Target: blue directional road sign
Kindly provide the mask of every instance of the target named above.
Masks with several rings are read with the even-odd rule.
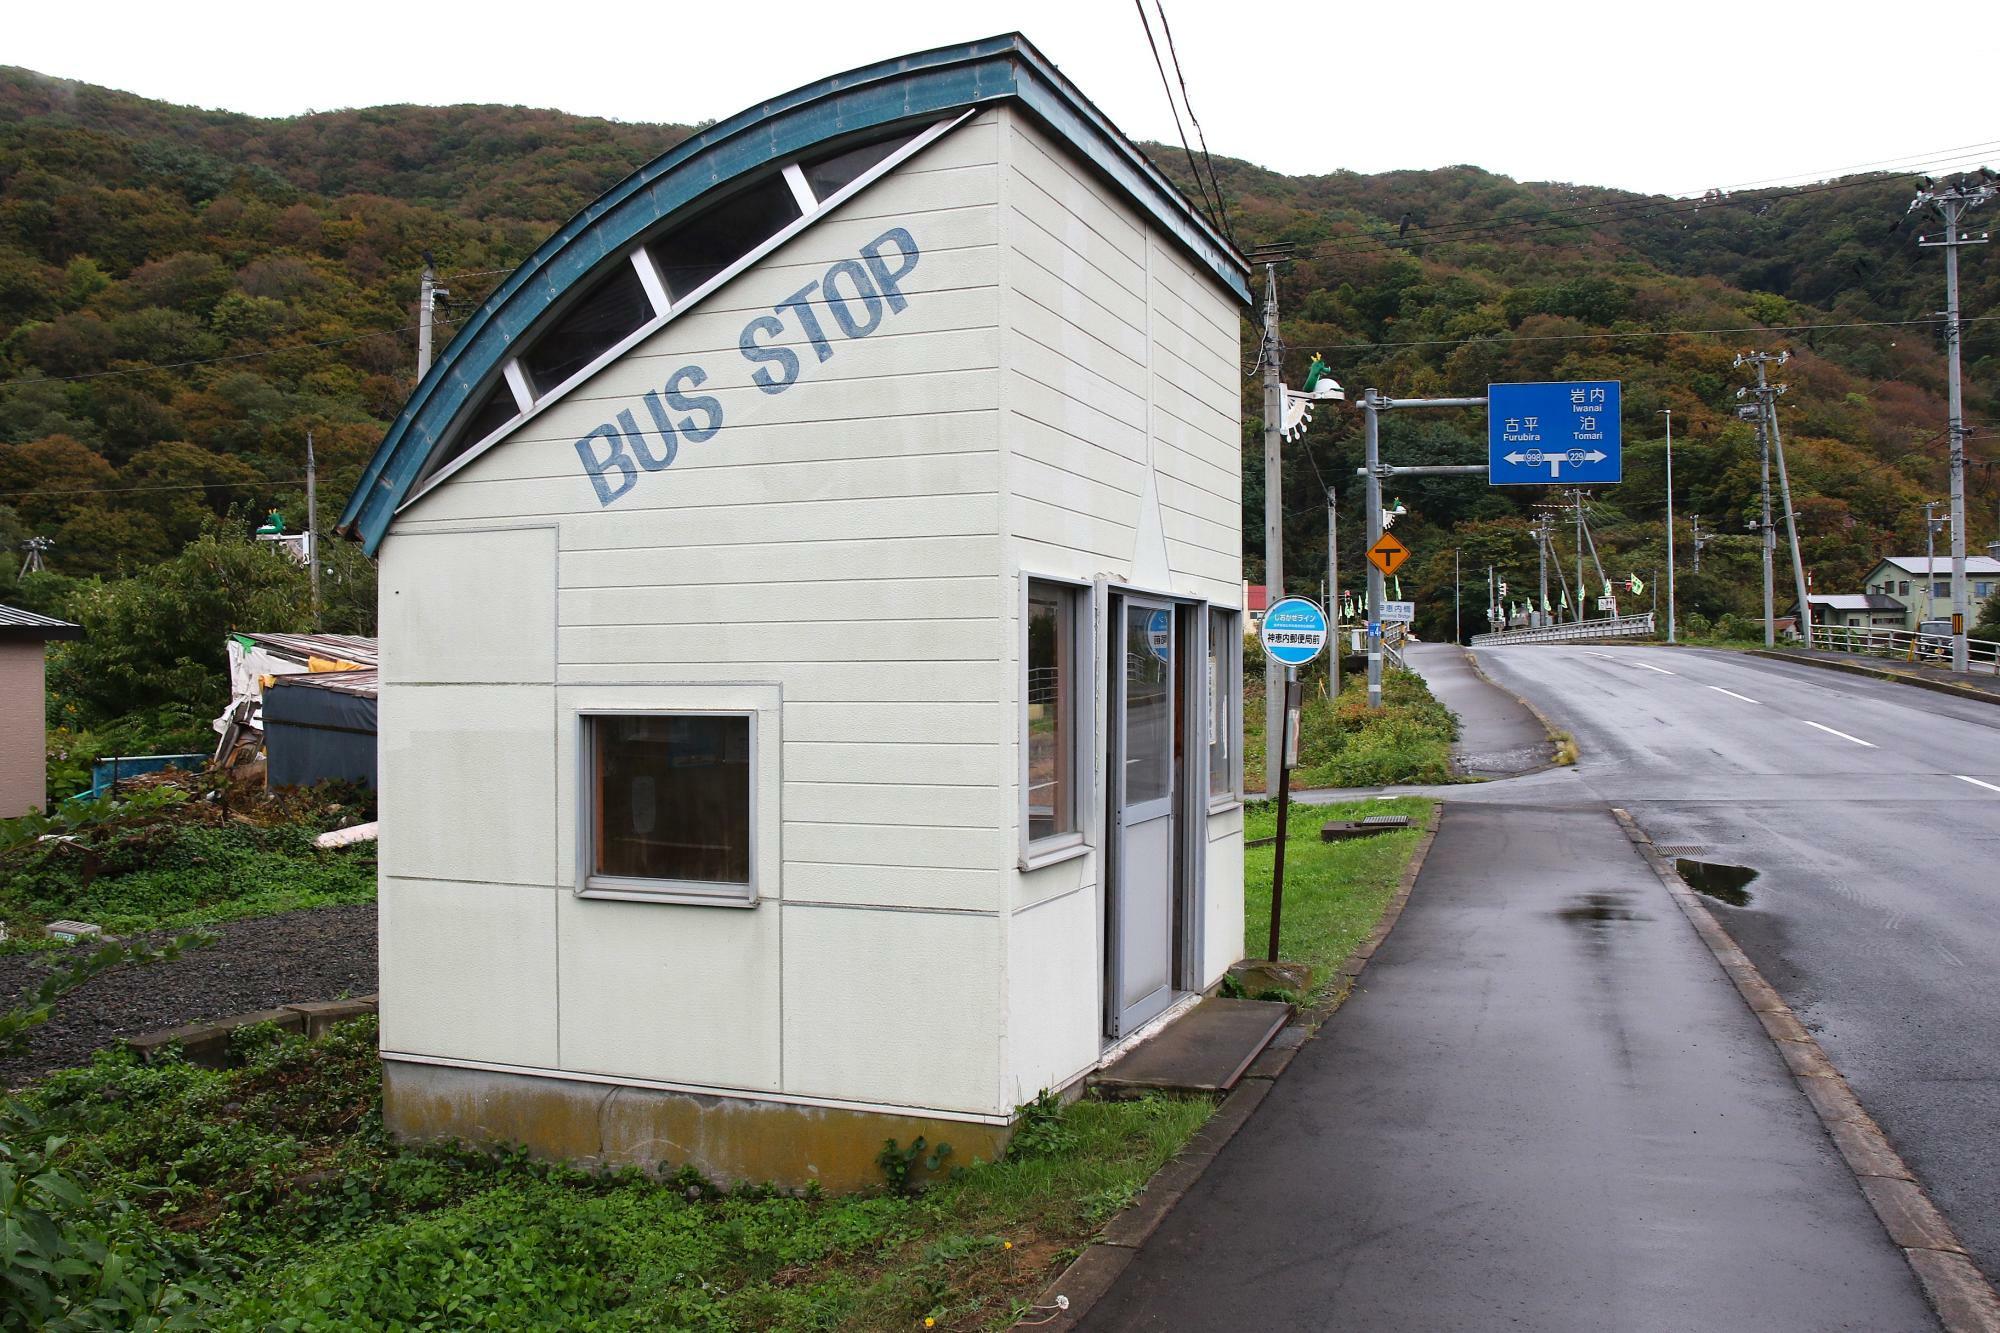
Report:
[[[1576,382],[1489,384],[1489,485],[1578,485],[1615,484],[1622,479],[1619,381],[1584,381]]]
[[[1285,598],[1271,606],[1264,617],[1260,630],[1260,637],[1269,656],[1283,665],[1297,667],[1313,661],[1322,650],[1328,631],[1327,619],[1321,607],[1307,598]]]

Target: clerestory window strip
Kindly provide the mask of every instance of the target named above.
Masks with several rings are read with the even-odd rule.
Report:
[[[563,321],[562,313],[526,341],[523,353],[509,357],[503,367],[503,382],[520,408],[519,414],[495,428],[489,428],[468,447],[440,450],[440,462],[397,508],[401,512],[603,368],[842,203],[977,113],[978,108],[969,108],[956,117],[936,122],[900,139],[894,135],[826,155],[796,159],[740,193],[781,181],[797,202],[800,214],[681,295],[673,293],[671,277],[660,262],[660,248],[669,244],[675,232],[729,206],[741,194],[635,243],[626,253],[652,308],[652,315],[556,384],[539,391],[522,360]],[[609,273],[598,278],[591,295],[609,279]],[[474,424],[468,419],[457,427],[462,432]]]

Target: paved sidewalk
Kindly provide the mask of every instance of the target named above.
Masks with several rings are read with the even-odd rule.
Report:
[[[1466,651],[1454,643],[1416,643],[1405,649],[1405,661],[1423,678],[1435,696],[1461,718],[1461,735],[1451,748],[1454,766],[1467,776],[1498,778],[1518,775],[1546,765],[1552,759],[1552,744],[1543,725],[1522,702],[1477,674]]]
[[[1089,1329],[1646,1330],[1935,1330],[1912,1276],[1767,1038],[1670,897],[1606,810],[1493,804],[1450,807],[1404,915],[1362,978],[1362,986],[1301,1055],[1085,1321]]]
[[[1837,670],[1858,670],[1910,680],[1946,683],[2000,699],[2000,677],[1988,670],[1957,672],[1932,660],[1913,662],[1904,658],[1787,646],[1776,650],[1759,650],[1761,655],[1830,667]]]

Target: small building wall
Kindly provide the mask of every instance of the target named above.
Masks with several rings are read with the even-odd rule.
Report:
[[[46,804],[46,726],[45,645],[39,641],[0,641],[0,818],[14,818],[31,811],[40,812]]]
[[[1002,426],[1007,452],[1007,716],[1019,716],[1020,580],[1031,575],[1113,582],[1241,610],[1241,457],[1237,302],[1058,145],[1030,116],[1010,108],[1002,121],[1000,195],[1004,248]],[[1015,1105],[1088,1073],[1102,1055],[1105,740],[1109,703],[1098,685],[1090,744],[1094,770],[1086,856],[1021,871],[1014,842],[1003,849],[1008,865],[1007,1105]],[[1242,807],[1232,799],[1207,816],[1201,985],[1212,985],[1243,952]],[[1020,728],[1010,730],[1008,808],[1019,808]],[[1106,606],[1097,606],[1093,661],[1107,660]]]
[[[1103,911],[1100,851],[1028,873],[1019,869],[1020,602],[1024,572],[1102,581],[1241,606],[1237,304],[1012,104],[980,111],[636,346],[401,512],[381,549],[381,1016],[392,1130],[508,1137],[539,1118],[567,1128],[539,1146],[596,1161],[691,1160],[718,1176],[853,1180],[849,1158],[771,1148],[787,1123],[741,1104],[805,1107],[815,1127],[880,1116],[869,1143],[956,1123],[957,1160],[998,1150],[1017,1104],[1085,1074],[1102,1055]],[[758,904],[751,910],[577,896],[578,713],[614,708],[718,708],[755,714]],[[773,341],[800,357],[796,381],[774,394],[745,382],[743,329],[897,228],[921,256],[899,283],[908,303],[859,337],[833,332],[823,358],[791,320]],[[699,366],[724,423],[606,504],[579,466],[575,445],[687,366]],[[1241,808],[1227,800],[1206,816],[1205,985],[1242,952]],[[1088,743],[1102,794],[1106,705],[1099,688]],[[1102,848],[1102,806],[1086,816],[1093,848]],[[592,1091],[613,1086],[645,1091],[621,1101]]]
[[[1006,769],[998,400],[997,111],[964,124],[665,327],[404,512],[382,548],[382,1031],[385,1057],[588,1074],[802,1103],[924,1110],[991,1124],[1007,1120],[1000,1067]],[[758,713],[760,829],[756,909],[604,901],[575,897],[575,713],[603,707],[745,707]],[[906,228],[922,256],[900,284],[909,301],[865,338],[834,337],[823,362],[793,324],[780,340],[803,357],[797,382],[775,395],[749,385],[737,344],[744,326],[894,227]],[[572,445],[687,363],[711,367],[726,424],[608,506],[599,503]]]

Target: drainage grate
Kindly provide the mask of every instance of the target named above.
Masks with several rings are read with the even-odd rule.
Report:
[[[1655,849],[1660,855],[1674,857],[1693,856],[1705,851],[1705,847],[1698,845],[1656,844]]]

